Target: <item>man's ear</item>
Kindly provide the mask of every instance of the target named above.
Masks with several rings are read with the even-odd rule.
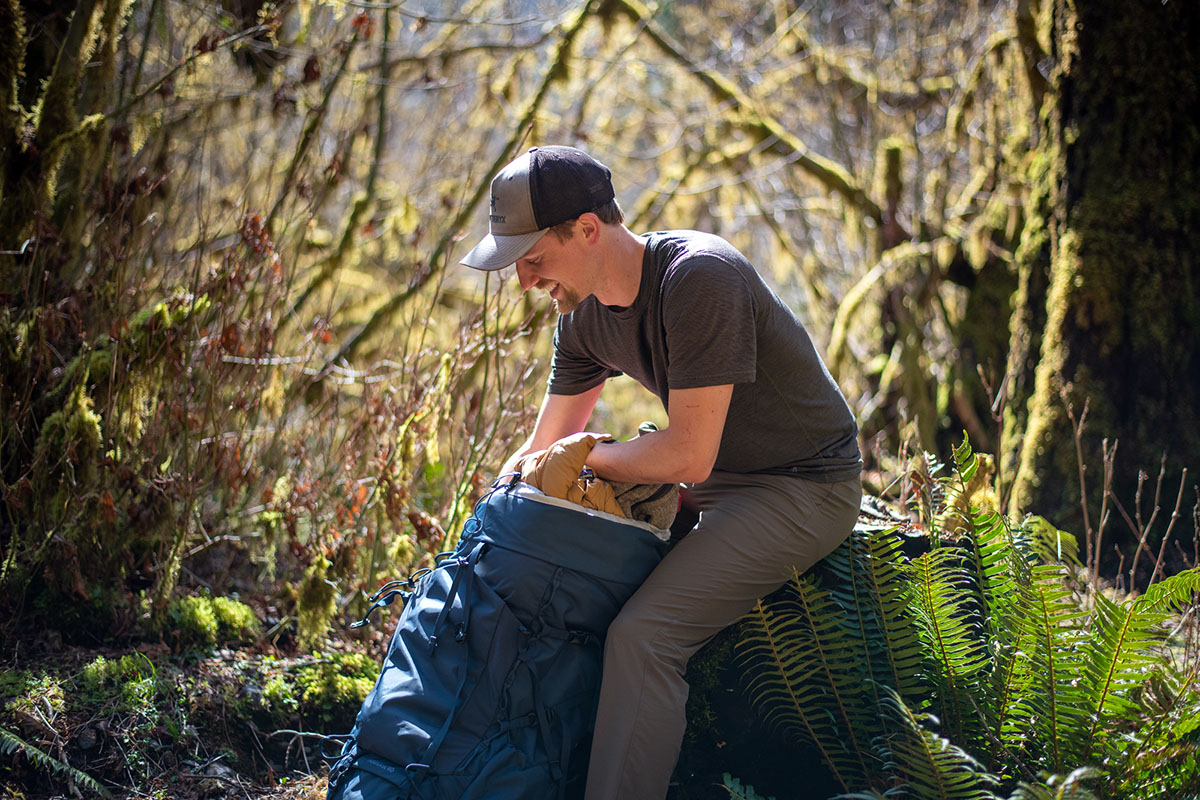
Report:
[[[577,220],[576,230],[585,240],[589,244],[595,244],[599,239],[602,223],[597,215],[591,212],[586,212],[579,216]]]

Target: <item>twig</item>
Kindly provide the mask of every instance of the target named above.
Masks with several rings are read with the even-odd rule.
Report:
[[[1086,545],[1086,554],[1090,556],[1092,549],[1093,532],[1089,518],[1085,477],[1086,467],[1084,460],[1082,444],[1082,434],[1086,423],[1086,419],[1090,404],[1090,398],[1085,398],[1083,410],[1079,417],[1075,416],[1073,405],[1068,397],[1065,385],[1060,390],[1060,394],[1073,427],[1074,441],[1076,453],[1080,487],[1080,499],[1083,517]]]
[[[289,729],[279,729],[269,733],[263,734],[268,738],[278,735],[286,734],[298,738],[315,738],[325,740],[332,738],[324,734],[313,732],[306,732]],[[313,662],[317,664],[322,662]]]
[[[1102,443],[1102,459],[1104,475],[1104,487],[1101,501],[1100,518],[1095,540],[1095,563],[1091,566],[1093,575],[1098,577],[1100,565],[1101,542],[1109,517],[1108,502],[1112,495],[1112,484],[1114,472],[1115,455],[1119,441],[1114,439],[1112,447],[1108,448],[1108,438],[1103,438]]]
[[[1200,564],[1200,487],[1196,487],[1197,501],[1193,508],[1193,523],[1194,527],[1193,540],[1193,545],[1194,551],[1192,565],[1194,567]]]
[[[575,40],[592,14],[597,0],[588,0],[567,23],[548,66],[544,72],[539,87],[527,103],[513,132],[471,197],[465,202],[421,269],[402,290],[394,294],[373,312],[370,318],[353,333],[331,358],[326,359],[322,373],[344,359],[349,359],[366,339],[418,293],[420,289],[443,271],[445,255],[475,210],[490,191],[490,179],[510,160],[526,136],[551,86],[565,67]]]
[[[1143,471],[1139,471],[1137,492],[1135,498],[1135,515],[1137,528],[1138,546],[1135,551],[1129,574],[1129,585],[1131,589],[1135,586],[1134,579],[1137,565],[1148,538],[1151,527],[1158,514],[1161,491],[1165,469],[1165,455],[1156,484],[1154,503],[1154,509],[1148,523],[1143,523],[1141,512],[1141,502],[1145,479],[1149,476]]]
[[[741,110],[743,115],[731,115],[736,125],[760,138],[773,140],[772,151],[788,156],[797,156],[796,165],[803,171],[882,227],[883,212],[862,187],[855,184],[850,173],[840,165],[815,153],[777,120],[759,109],[755,101],[726,77],[697,63],[660,27],[651,21],[652,12],[638,0],[615,0],[613,5],[628,16],[635,24],[644,24],[644,32],[662,52],[682,66],[702,83],[719,103],[734,112]]]
[[[1167,542],[1176,523],[1181,516],[1179,512],[1186,483],[1187,469],[1183,467],[1176,503],[1166,530],[1164,534],[1154,568],[1149,583],[1153,584],[1158,574],[1161,567]]]

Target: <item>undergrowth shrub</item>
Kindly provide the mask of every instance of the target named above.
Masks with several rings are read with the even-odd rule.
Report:
[[[312,729],[348,732],[363,701],[373,686],[378,675],[379,665],[377,659],[358,653],[318,653],[286,668],[278,664],[265,666],[262,673],[266,676],[260,700],[256,701],[254,712],[261,713],[275,725],[284,726],[300,723]]]
[[[23,87],[2,112],[12,118],[0,163],[6,193],[0,215],[7,242],[0,255],[0,600],[10,620],[36,621],[90,643],[138,633],[148,608],[154,630],[174,625],[196,647],[224,637],[212,620],[255,636],[252,626],[222,617],[221,603],[172,605],[180,577],[217,595],[255,591],[279,608],[272,643],[287,645],[298,628],[305,647],[317,647],[328,624],[362,610],[362,598],[379,579],[410,572],[444,546],[529,414],[526,401],[544,363],[533,345],[549,314],[512,298],[494,298],[495,283],[451,285],[439,276],[462,226],[446,180],[468,174],[469,153],[379,181],[380,160],[360,140],[394,138],[396,118],[340,129],[328,108],[389,109],[334,77],[361,69],[377,55],[372,15],[340,6],[282,4],[278,13],[251,20],[255,42],[300,42],[331,59],[323,81],[287,72],[285,48],[270,68],[247,70],[239,20],[192,4],[96,0],[70,12],[33,8],[10,19],[13,58],[0,60],[0,85]],[[318,562],[333,595],[295,590]],[[42,58],[46,41],[59,51]]]

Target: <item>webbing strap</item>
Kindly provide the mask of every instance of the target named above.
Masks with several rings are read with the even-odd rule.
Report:
[[[558,800],[565,800],[566,791],[569,777],[567,770],[570,758],[570,742],[569,731],[566,719],[560,717],[560,736],[561,740],[560,751],[560,762],[562,776],[559,781],[558,792]]]
[[[538,717],[539,729],[547,755],[549,755],[551,742],[550,725],[545,704],[538,698],[535,702],[535,709]],[[566,763],[560,762],[548,761],[553,780],[561,785],[563,781],[563,769]],[[536,685],[534,686],[535,698],[538,693]]]
[[[466,558],[459,559],[459,568],[452,583],[450,593],[434,627],[435,634],[452,605],[457,594],[466,586],[463,598],[463,617],[456,640],[464,640],[470,613],[470,589],[471,581],[462,582],[464,573],[473,573],[474,566],[485,545],[481,541]],[[423,755],[421,763],[409,765],[409,768],[418,767],[428,768],[450,728],[462,700],[462,692],[467,679],[469,659],[465,653],[459,664],[461,674],[455,692],[455,701],[440,729],[430,742]],[[436,649],[436,635],[430,635],[432,640]]]

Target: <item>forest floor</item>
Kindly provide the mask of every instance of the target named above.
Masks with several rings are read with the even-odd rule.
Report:
[[[363,697],[373,683],[386,645],[386,624],[376,624],[362,640],[330,645],[329,653],[289,654],[289,642],[256,641],[206,652],[178,651],[162,640],[95,645],[66,642],[54,629],[23,630],[0,665],[0,800],[50,800],[101,797],[162,800],[320,800],[326,796],[329,762],[321,753],[337,754],[340,742],[323,740],[323,733],[348,733]],[[689,760],[701,766],[673,784],[670,800],[714,800],[730,796],[722,785],[722,771],[732,753],[722,740]]]
[[[381,633],[376,631],[372,642],[343,645],[341,651],[298,655],[262,641],[204,652],[178,652],[162,641],[129,642],[123,645],[91,646],[63,642],[57,631],[24,631],[0,669],[0,799],[41,800],[103,796],[89,777],[114,797],[195,800],[230,798],[305,800],[325,797],[328,765],[320,750],[335,754],[340,744],[323,740],[321,733],[348,733],[360,703],[378,671]]]

